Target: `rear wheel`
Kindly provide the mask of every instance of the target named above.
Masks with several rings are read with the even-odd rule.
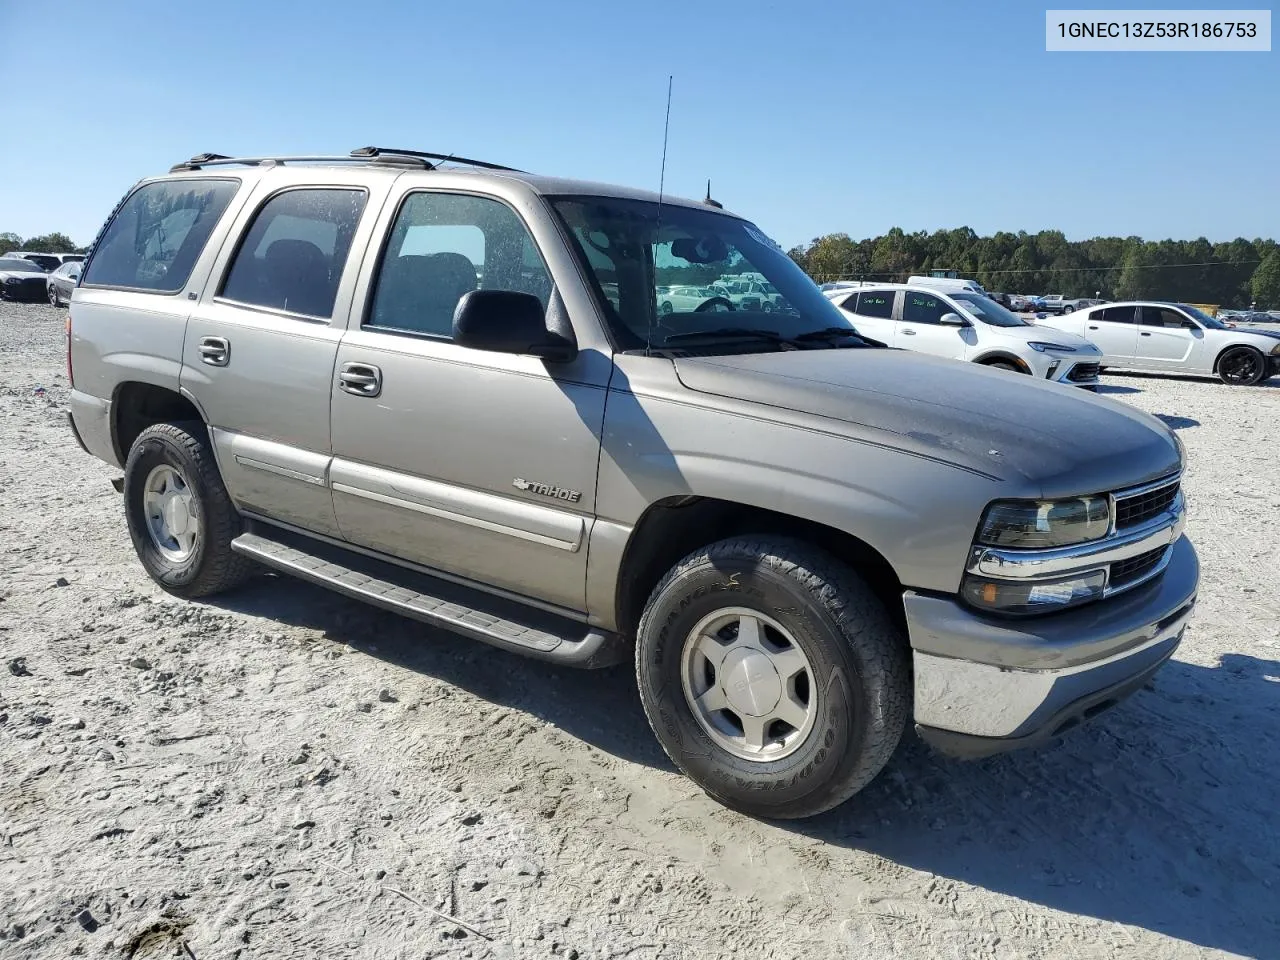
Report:
[[[1074,307],[1071,305],[1067,305],[1063,307],[1062,314],[1069,314],[1074,311]]]
[[[642,703],[657,738],[678,768],[720,802],[750,815],[774,818],[804,818],[835,807],[868,784],[887,763],[901,736],[907,718],[909,695],[907,651],[879,600],[861,578],[828,555],[803,543],[777,538],[736,538],[715,543],[686,557],[654,588],[638,629],[637,676]]]
[[[158,423],[143,430],[133,444],[125,465],[124,491],[126,517],[134,547],[147,573],[165,590],[188,599],[220,592],[242,583],[254,570],[250,561],[232,551],[229,543],[242,532],[242,521],[228,495],[217,468],[204,427],[198,423]]]
[[[663,316],[671,315],[673,311],[673,305],[669,302],[665,301],[661,303],[660,310]]]
[[[1260,351],[1252,347],[1239,346],[1228,349],[1220,358],[1218,364],[1218,373],[1221,380],[1228,385],[1256,385],[1267,378],[1267,361]]]

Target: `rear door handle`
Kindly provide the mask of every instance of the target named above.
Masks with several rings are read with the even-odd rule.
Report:
[[[1147,337],[1149,337],[1153,335],[1149,332],[1140,332],[1140,336]]]
[[[1095,325],[1090,325],[1087,329],[1094,330],[1098,330],[1099,328]]]
[[[382,383],[382,374],[379,367],[369,364],[350,362],[342,364],[339,373],[339,387],[344,391],[353,395],[364,397],[376,397],[380,395]]]
[[[208,365],[223,367],[227,366],[229,362],[230,348],[229,341],[222,337],[203,337],[199,343],[199,351],[202,362]]]
[[[907,328],[902,331],[904,335],[916,335],[916,331],[913,329]]]

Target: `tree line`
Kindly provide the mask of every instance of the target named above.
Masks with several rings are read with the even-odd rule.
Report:
[[[1138,237],[1101,237],[1071,242],[1059,231],[1047,230],[1035,234],[1002,232],[984,238],[966,226],[958,229],[908,233],[897,227],[882,236],[855,241],[843,233],[822,236],[789,251],[790,257],[818,283],[840,280],[905,281],[909,275],[926,275],[932,270],[954,270],[962,277],[975,279],[988,290],[1022,294],[1061,294],[1068,297],[1100,297],[1111,300],[1152,299],[1213,304],[1231,308],[1280,308],[1280,246],[1275,239],[1235,240],[1213,244],[1205,239],[1148,241]]]
[[[86,253],[88,248],[76,246],[72,240],[63,233],[56,232],[23,239],[21,235],[13,232],[0,232],[0,254],[16,250],[41,253]]]

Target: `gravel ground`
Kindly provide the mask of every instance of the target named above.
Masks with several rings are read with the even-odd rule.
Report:
[[[79,451],[64,423],[63,310],[0,304],[0,756],[0,954],[7,958],[158,957],[801,958],[864,956],[926,958],[1280,956],[1280,831],[1274,826],[1280,719],[1280,388],[1230,389],[1211,381],[1107,376],[1106,393],[1165,418],[1189,447],[1190,530],[1205,565],[1199,610],[1177,656],[1145,691],[1050,749],[964,764],[936,757],[911,737],[871,788],[831,815],[786,827],[756,822],[719,807],[673,770],[648,732],[627,667],[589,674],[532,663],[284,579],[270,578],[210,603],[183,603],[154,588],[134,558],[109,468]]]

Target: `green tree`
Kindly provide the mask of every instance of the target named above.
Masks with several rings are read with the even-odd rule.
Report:
[[[1251,282],[1252,298],[1260,309],[1280,308],[1280,250],[1272,250],[1254,272]]]
[[[51,253],[76,253],[77,247],[64,233],[56,232],[40,236],[29,238],[23,243],[23,248],[32,252]]]
[[[22,239],[20,235],[12,232],[4,232],[0,234],[0,254],[22,248]]]

